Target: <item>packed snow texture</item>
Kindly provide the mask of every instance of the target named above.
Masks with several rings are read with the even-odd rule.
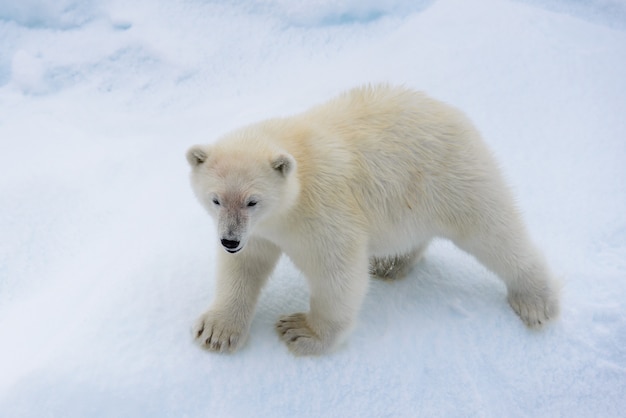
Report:
[[[626,408],[626,6],[622,0],[355,1],[219,0],[60,0],[0,0],[0,399],[1,417],[118,417],[125,416],[304,417],[523,416],[619,417]],[[515,192],[530,231],[563,284],[561,318],[540,332],[527,330],[506,303],[504,286],[495,276],[447,242],[436,242],[408,278],[397,282],[372,281],[358,324],[349,341],[336,353],[320,358],[294,358],[274,335],[273,324],[279,315],[308,309],[308,291],[303,276],[284,258],[261,297],[247,345],[234,355],[214,355],[194,346],[189,327],[212,301],[217,240],[213,224],[192,196],[184,153],[191,144],[212,142],[228,130],[266,117],[296,113],[349,88],[369,82],[389,82],[423,90],[464,110],[485,136]]]

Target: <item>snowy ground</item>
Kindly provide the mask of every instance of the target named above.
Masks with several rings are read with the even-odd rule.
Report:
[[[0,0],[0,417],[249,416],[316,417],[506,416],[619,417],[626,411],[626,8],[623,0],[534,0],[330,1],[244,0],[238,1]],[[260,301],[248,344],[236,355],[213,355],[194,346],[189,330],[193,321],[208,305],[213,295],[215,238],[213,226],[191,194],[184,152],[193,143],[213,141],[219,134],[260,118],[298,112],[354,85],[380,81],[405,84],[461,107],[473,120],[495,152],[515,190],[530,230],[564,283],[561,319],[539,333],[527,330],[506,304],[504,288],[492,274],[446,242],[435,243],[409,278],[397,283],[373,282],[358,325],[347,345],[325,358],[293,358],[274,334],[273,323],[280,314],[307,309],[307,290],[303,277],[286,259],[280,264]]]

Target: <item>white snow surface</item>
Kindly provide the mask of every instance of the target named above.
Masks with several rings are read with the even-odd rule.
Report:
[[[626,412],[626,4],[621,0],[483,0],[379,1],[195,0],[0,0],[0,417],[8,417],[570,417],[621,417]],[[234,355],[215,355],[194,345],[189,328],[212,301],[217,240],[213,224],[192,195],[184,153],[192,143],[209,143],[233,128],[267,117],[294,114],[359,84],[379,82],[404,84],[455,105],[467,113],[492,148],[516,194],[530,231],[563,282],[561,318],[539,332],[527,330],[506,303],[503,284],[473,259],[443,240],[436,242],[408,278],[394,283],[373,281],[355,330],[349,341],[331,356],[297,359],[281,344],[272,327],[278,315],[308,309],[308,291],[303,276],[284,258],[262,294],[247,345]]]

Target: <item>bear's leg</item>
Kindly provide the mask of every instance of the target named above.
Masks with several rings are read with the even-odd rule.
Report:
[[[559,288],[556,282],[552,277],[544,259],[527,237],[523,227],[496,230],[493,224],[470,239],[462,239],[454,240],[459,247],[472,254],[483,264],[495,273],[505,282],[508,292],[508,300],[512,308],[520,317],[526,325],[532,328],[537,328],[559,315]]]
[[[314,271],[305,271],[309,283],[311,295],[309,312],[282,316],[276,324],[276,329],[280,337],[286,344],[291,352],[297,355],[320,355],[331,351],[343,342],[355,324],[358,313],[366,293],[369,281],[367,255],[364,247],[357,256],[343,259],[331,256],[332,259],[326,260],[323,266],[311,265]],[[348,252],[355,252],[351,248]]]
[[[400,279],[406,276],[411,268],[420,260],[428,244],[423,244],[410,252],[402,255],[382,257],[371,257],[369,267],[370,275],[383,280],[393,280]]]
[[[234,351],[245,342],[258,297],[262,288],[275,266],[281,253],[280,249],[270,242],[260,239],[250,239],[245,248],[237,254],[228,254],[220,248],[218,256],[217,283],[215,299],[210,309],[199,318],[193,328],[193,334],[196,340],[203,348],[217,352]]]

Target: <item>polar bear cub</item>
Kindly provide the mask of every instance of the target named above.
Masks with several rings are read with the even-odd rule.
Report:
[[[310,312],[282,316],[275,325],[280,337],[292,352],[298,355],[319,355],[335,349],[346,337],[354,325],[368,287],[369,273],[386,278],[401,277],[416,262],[432,238],[441,237],[451,240],[499,276],[507,286],[510,306],[529,327],[539,327],[559,313],[558,290],[544,259],[529,238],[511,196],[490,153],[473,126],[457,109],[403,87],[378,86],[355,89],[297,116],[267,120],[233,132],[212,145],[191,147],[186,156],[192,168],[191,182],[197,198],[215,220],[222,249],[218,251],[216,295],[212,305],[193,327],[196,340],[210,351],[232,351],[244,344],[260,291],[284,252],[306,277],[310,290]]]

